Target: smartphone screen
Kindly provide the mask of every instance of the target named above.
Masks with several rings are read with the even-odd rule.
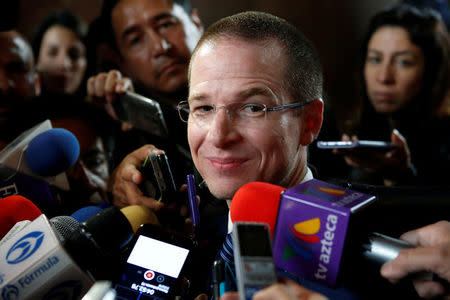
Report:
[[[269,233],[269,225],[261,223],[234,223],[233,239],[234,251],[240,299],[251,299],[254,293],[263,288],[275,282],[276,278],[275,268],[272,255],[272,248]]]
[[[177,245],[172,242],[165,241],[147,236],[143,235],[139,235],[126,262],[125,268],[119,281],[115,287],[117,294],[117,299],[171,299],[175,291],[178,287],[180,276],[188,258],[190,252],[189,248]]]

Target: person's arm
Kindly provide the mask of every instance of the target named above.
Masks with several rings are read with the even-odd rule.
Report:
[[[118,118],[112,104],[117,99],[117,95],[125,93],[127,91],[134,91],[134,88],[131,79],[122,75],[119,70],[112,70],[107,73],[100,73],[89,78],[87,82],[87,102],[103,107],[111,118],[118,121]],[[122,130],[127,130],[131,128],[131,124],[122,121]]]
[[[447,281],[446,284],[438,281],[424,280],[414,279],[414,285],[419,296],[426,298],[430,298],[444,295],[446,299],[450,299],[450,292],[448,289],[448,283],[450,280],[450,222],[446,221],[442,221],[405,233],[400,238],[418,247],[417,248],[405,249],[400,252],[396,259],[384,264],[381,270],[381,275],[392,282],[396,282],[408,275],[423,271],[433,272],[441,278]]]

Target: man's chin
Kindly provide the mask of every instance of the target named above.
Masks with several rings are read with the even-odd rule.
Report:
[[[219,183],[212,185],[208,185],[208,187],[210,191],[213,196],[219,199],[227,200],[231,200],[232,199],[234,195],[241,186],[245,184],[246,183],[240,184],[233,184]]]

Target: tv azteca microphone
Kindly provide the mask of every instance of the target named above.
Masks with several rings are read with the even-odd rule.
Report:
[[[230,208],[230,214],[232,222],[263,222],[269,224],[273,238],[273,246],[274,260],[278,269],[331,286],[335,286],[341,266],[345,247],[346,257],[351,256],[350,260],[356,260],[358,255],[377,263],[378,266],[387,261],[395,258],[401,249],[413,246],[403,241],[363,230],[348,230],[352,227],[358,227],[352,222],[360,212],[362,208],[374,201],[374,197],[314,179],[288,189],[266,183],[258,182],[249,183],[241,187],[234,196]],[[349,226],[352,217],[351,227]]]

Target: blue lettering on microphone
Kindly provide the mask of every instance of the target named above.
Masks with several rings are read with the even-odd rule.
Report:
[[[15,300],[20,298],[19,295],[19,290],[16,286],[12,285],[8,285],[3,288],[1,293],[2,297],[3,300]]]
[[[25,260],[38,250],[42,243],[45,236],[44,232],[38,231],[34,231],[27,234],[18,240],[8,251],[6,258],[7,264],[16,264],[21,262]]]
[[[331,214],[327,216],[326,229],[324,233],[323,238],[320,242],[321,244],[321,254],[320,254],[318,267],[314,275],[318,279],[322,280],[326,280],[328,271],[327,267],[330,261],[331,253],[332,255],[333,241],[335,236],[334,232],[336,229],[336,225],[339,218],[335,215]]]
[[[43,275],[59,262],[59,258],[57,256],[53,256],[48,258],[45,262],[32,271],[31,273],[27,274],[19,279],[18,282],[20,284],[21,288],[25,288],[25,287],[30,285],[36,280]]]

